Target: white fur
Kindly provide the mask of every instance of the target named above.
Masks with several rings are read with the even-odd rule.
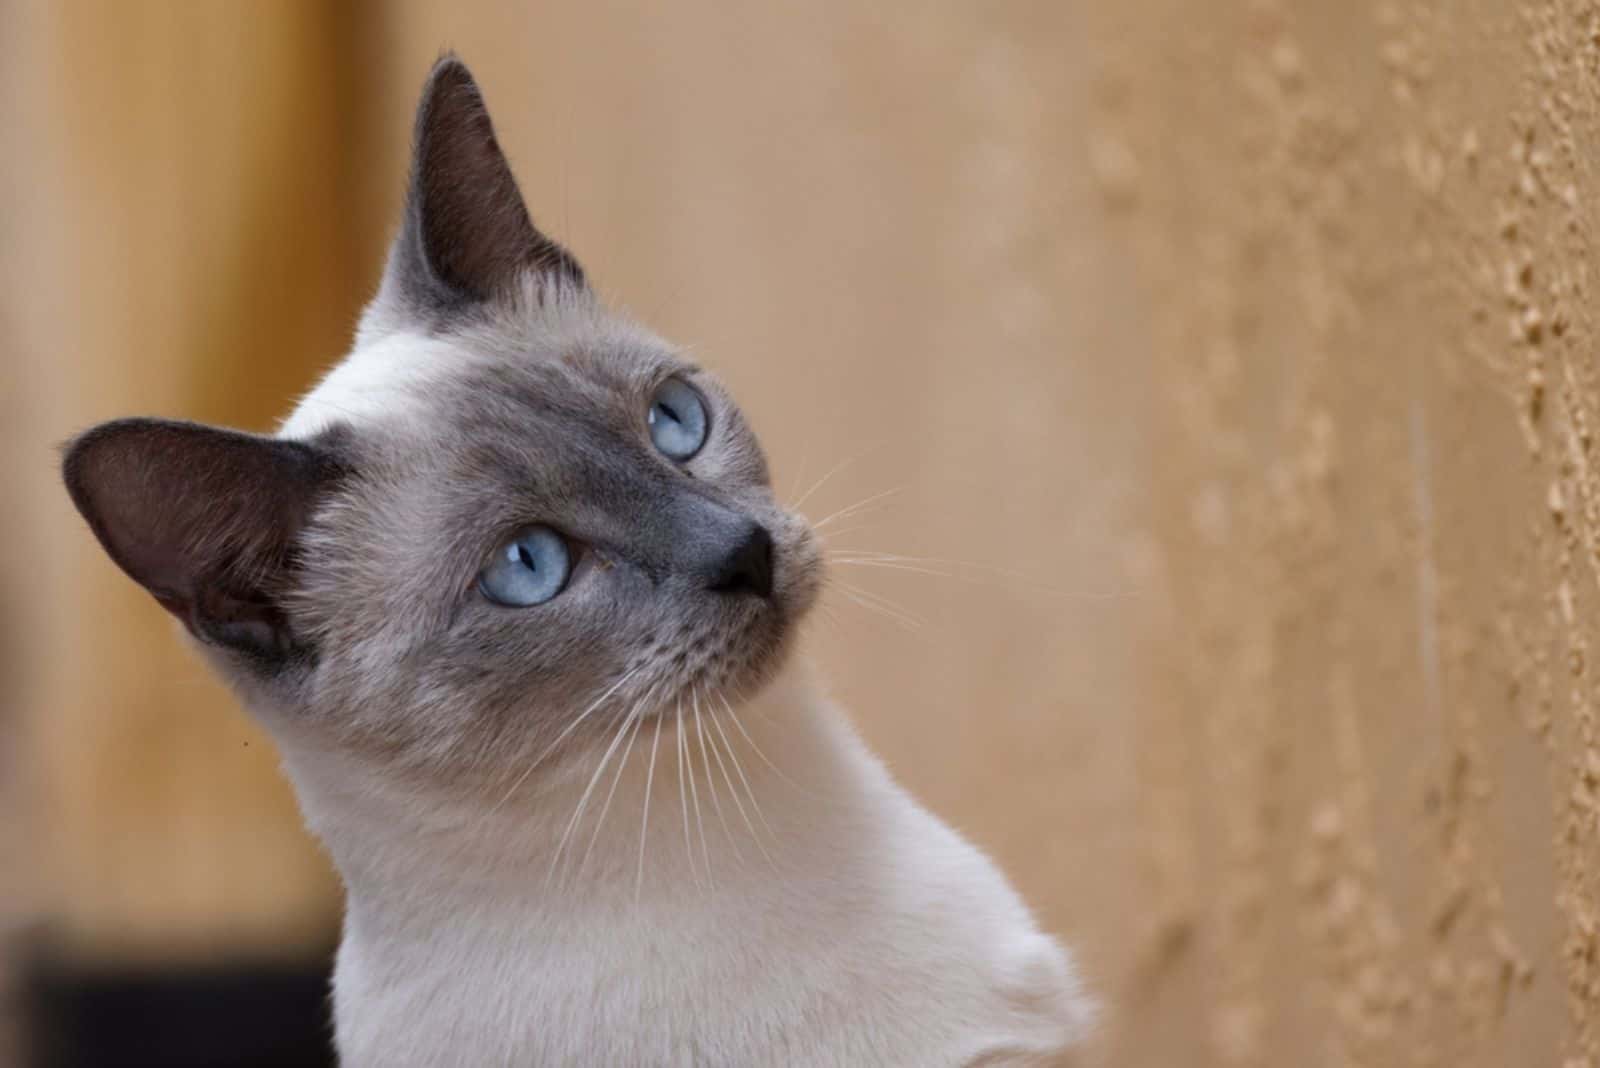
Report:
[[[1038,1062],[1078,1043],[1093,1015],[1066,952],[1044,933],[992,862],[908,796],[797,664],[737,714],[747,739],[719,706],[717,724],[702,706],[701,729],[726,763],[700,748],[690,706],[683,709],[689,778],[699,797],[699,821],[679,772],[676,716],[643,722],[623,763],[612,757],[567,843],[567,864],[552,863],[602,748],[534,777],[497,809],[394,782],[354,758],[328,751],[281,720],[276,724],[308,821],[329,847],[347,883],[349,909],[334,982],[338,1042],[346,1068],[545,1065],[896,1065],[924,1067]],[[618,766],[623,768],[602,823],[596,819]]]
[[[304,396],[280,429],[280,437],[306,439],[339,422],[358,424],[405,417],[419,410],[425,401],[429,384],[459,365],[465,357],[458,346],[412,333],[383,335],[356,347],[344,360],[332,368],[312,390]]]
[[[363,425],[427,418],[430,386],[459,376],[472,361],[492,363],[506,358],[496,345],[511,337],[521,349],[554,354],[589,347],[628,349],[668,349],[653,333],[597,303],[587,291],[541,288],[538,278],[529,276],[497,320],[490,319],[466,331],[466,344],[461,336],[432,336],[386,321],[391,315],[378,300],[366,312],[354,348],[304,396],[280,427],[279,437],[306,441],[336,423]]]

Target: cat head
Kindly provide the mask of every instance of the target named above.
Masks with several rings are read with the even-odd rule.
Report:
[[[363,318],[352,353],[303,399],[274,438],[167,420],[125,419],[93,428],[67,446],[63,475],[72,498],[111,558],[181,621],[235,686],[270,722],[420,770],[504,769],[614,729],[621,717],[669,712],[681,703],[740,700],[773,676],[820,587],[821,555],[809,526],[775,500],[760,446],[724,387],[671,345],[605,308],[574,257],[534,227],[469,71],[451,56],[433,69],[417,114],[409,196],[378,294]]]

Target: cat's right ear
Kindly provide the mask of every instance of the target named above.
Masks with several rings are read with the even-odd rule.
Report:
[[[495,133],[481,93],[466,65],[448,54],[437,62],[429,76],[416,114],[409,188],[401,230],[392,247],[378,304],[385,313],[431,324],[513,289],[527,277],[579,287],[585,282],[582,269],[568,251],[536,229]]]
[[[299,537],[317,502],[345,475],[343,467],[322,447],[195,424],[151,419],[123,419],[97,426],[69,442],[63,453],[63,477],[72,500],[111,559],[204,642],[247,655],[255,666],[274,667],[310,650],[305,634],[296,633],[285,604],[299,556]]]

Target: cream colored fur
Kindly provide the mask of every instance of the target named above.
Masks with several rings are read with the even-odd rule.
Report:
[[[311,825],[329,847],[348,885],[348,913],[334,984],[339,1047],[348,1068],[544,1065],[834,1065],[943,1066],[1046,1063],[1085,1037],[1093,1014],[1066,952],[1044,934],[996,866],[899,787],[797,663],[731,720],[729,709],[682,709],[682,770],[678,711],[639,724],[626,755],[592,777],[602,749],[580,755],[536,785],[526,784],[495,809],[402,788],[357,761],[284,736],[286,760]],[[570,824],[591,778],[595,779],[583,819]],[[613,768],[623,771],[600,819]]]

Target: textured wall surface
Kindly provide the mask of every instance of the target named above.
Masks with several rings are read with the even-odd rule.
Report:
[[[1125,1056],[1140,1064],[1600,1064],[1600,754],[1591,653],[1600,577],[1593,246],[1600,12],[1592,3],[1475,3],[1232,4],[1137,3],[1092,19],[1101,54],[1094,125],[1122,242],[1136,250],[1139,317],[1151,333],[1148,593],[1157,612],[1140,638],[1138,831],[1148,926],[1126,994]]]
[[[26,737],[44,914],[83,945],[217,944],[326,930],[333,893],[255,734],[180,649],[157,610],[101,561],[54,491],[47,445],[90,420],[137,409],[263,426],[343,345],[398,200],[410,110],[424,69],[443,44],[458,47],[480,76],[537,219],[575,248],[606,291],[725,375],[765,438],[784,491],[819,519],[841,509],[836,545],[916,557],[900,569],[846,566],[811,641],[841,697],[904,780],[1003,861],[1052,928],[1071,938],[1111,1009],[1100,1054],[1113,1065],[1600,1065],[1600,651],[1600,375],[1592,275],[1600,107],[1600,5],[1576,0],[1128,0],[1113,4],[713,5],[390,4],[331,19],[314,6],[262,6],[245,22],[181,5],[9,11],[23,48],[3,76],[42,103],[0,111],[19,163],[6,169],[5,311],[5,429],[32,567],[7,558],[0,654],[28,665],[6,684]]]

